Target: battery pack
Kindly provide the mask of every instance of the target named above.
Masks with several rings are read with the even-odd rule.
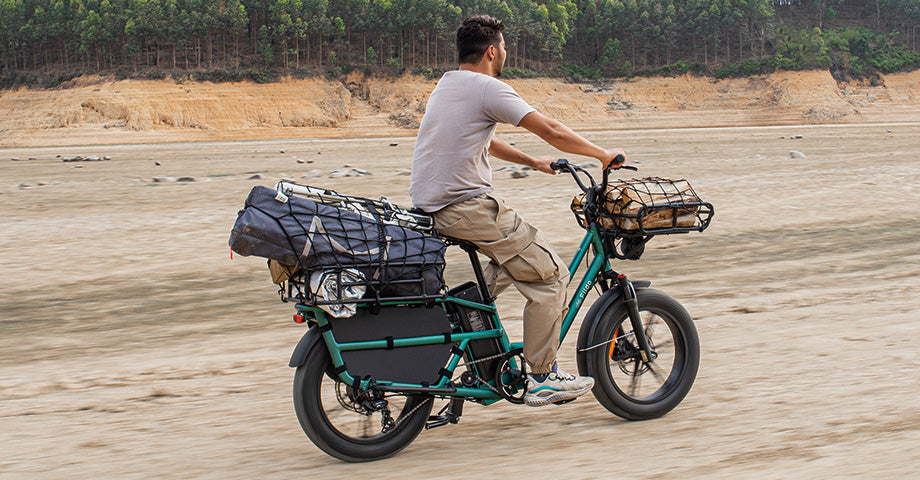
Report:
[[[489,330],[495,328],[489,312],[452,303],[447,303],[448,311],[460,324],[464,332],[477,332]],[[466,358],[470,362],[474,362],[479,359],[490,357],[502,353],[501,345],[498,338],[488,338],[470,341],[469,348],[472,358]],[[467,282],[448,291],[448,296],[477,303],[483,303],[479,288],[475,282]],[[501,361],[501,358],[495,358],[490,360],[473,363],[477,376],[486,381],[491,381]]]

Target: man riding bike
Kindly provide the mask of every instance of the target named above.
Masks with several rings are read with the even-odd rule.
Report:
[[[565,264],[552,248],[542,232],[513,211],[493,189],[489,156],[531,167],[541,172],[555,174],[550,165],[555,159],[551,156],[532,157],[495,136],[496,123],[505,123],[526,128],[560,151],[597,158],[605,168],[626,152],[619,148],[607,150],[597,146],[561,123],[542,114],[526,103],[510,86],[499,80],[506,57],[502,22],[490,16],[480,15],[465,19],[457,32],[458,70],[446,72],[430,96],[420,127],[414,153],[410,193],[414,206],[434,216],[435,228],[442,234],[472,242],[490,259],[484,273],[489,290],[496,295],[513,283],[527,300],[524,312],[524,357],[529,367],[525,404],[539,406],[576,398],[593,388],[593,378],[566,374],[556,364],[560,326],[566,310],[566,289],[570,276]]]

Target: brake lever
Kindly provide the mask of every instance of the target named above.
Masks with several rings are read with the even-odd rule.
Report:
[[[583,192],[587,192],[589,188],[593,188],[596,187],[595,181],[593,177],[581,167],[575,164],[569,163],[567,159],[559,159],[549,165],[555,171],[568,171],[573,177],[578,186]],[[587,176],[591,183],[591,187],[587,187],[577,173],[582,172]]]

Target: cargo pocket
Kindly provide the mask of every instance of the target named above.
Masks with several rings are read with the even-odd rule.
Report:
[[[552,252],[545,248],[537,242],[532,242],[519,253],[508,260],[503,266],[514,279],[523,282],[533,282],[546,283],[555,279],[558,277],[560,266],[556,264],[555,256]]]
[[[461,233],[469,230],[471,224],[468,218],[464,217],[453,212],[438,212],[433,215],[435,228],[439,233],[450,236],[458,236],[457,233]]]

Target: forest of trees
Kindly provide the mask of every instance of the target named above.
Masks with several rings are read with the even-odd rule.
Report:
[[[325,72],[361,68],[399,73],[406,69],[433,72],[455,65],[453,36],[460,19],[471,14],[488,13],[504,20],[509,58],[506,67],[513,74],[567,72],[588,77],[698,69],[743,75],[778,68],[845,68],[854,72],[908,70],[920,66],[920,0],[0,0],[0,78],[39,72],[75,73],[107,72],[130,76],[146,72],[188,72],[245,71],[266,75]]]

